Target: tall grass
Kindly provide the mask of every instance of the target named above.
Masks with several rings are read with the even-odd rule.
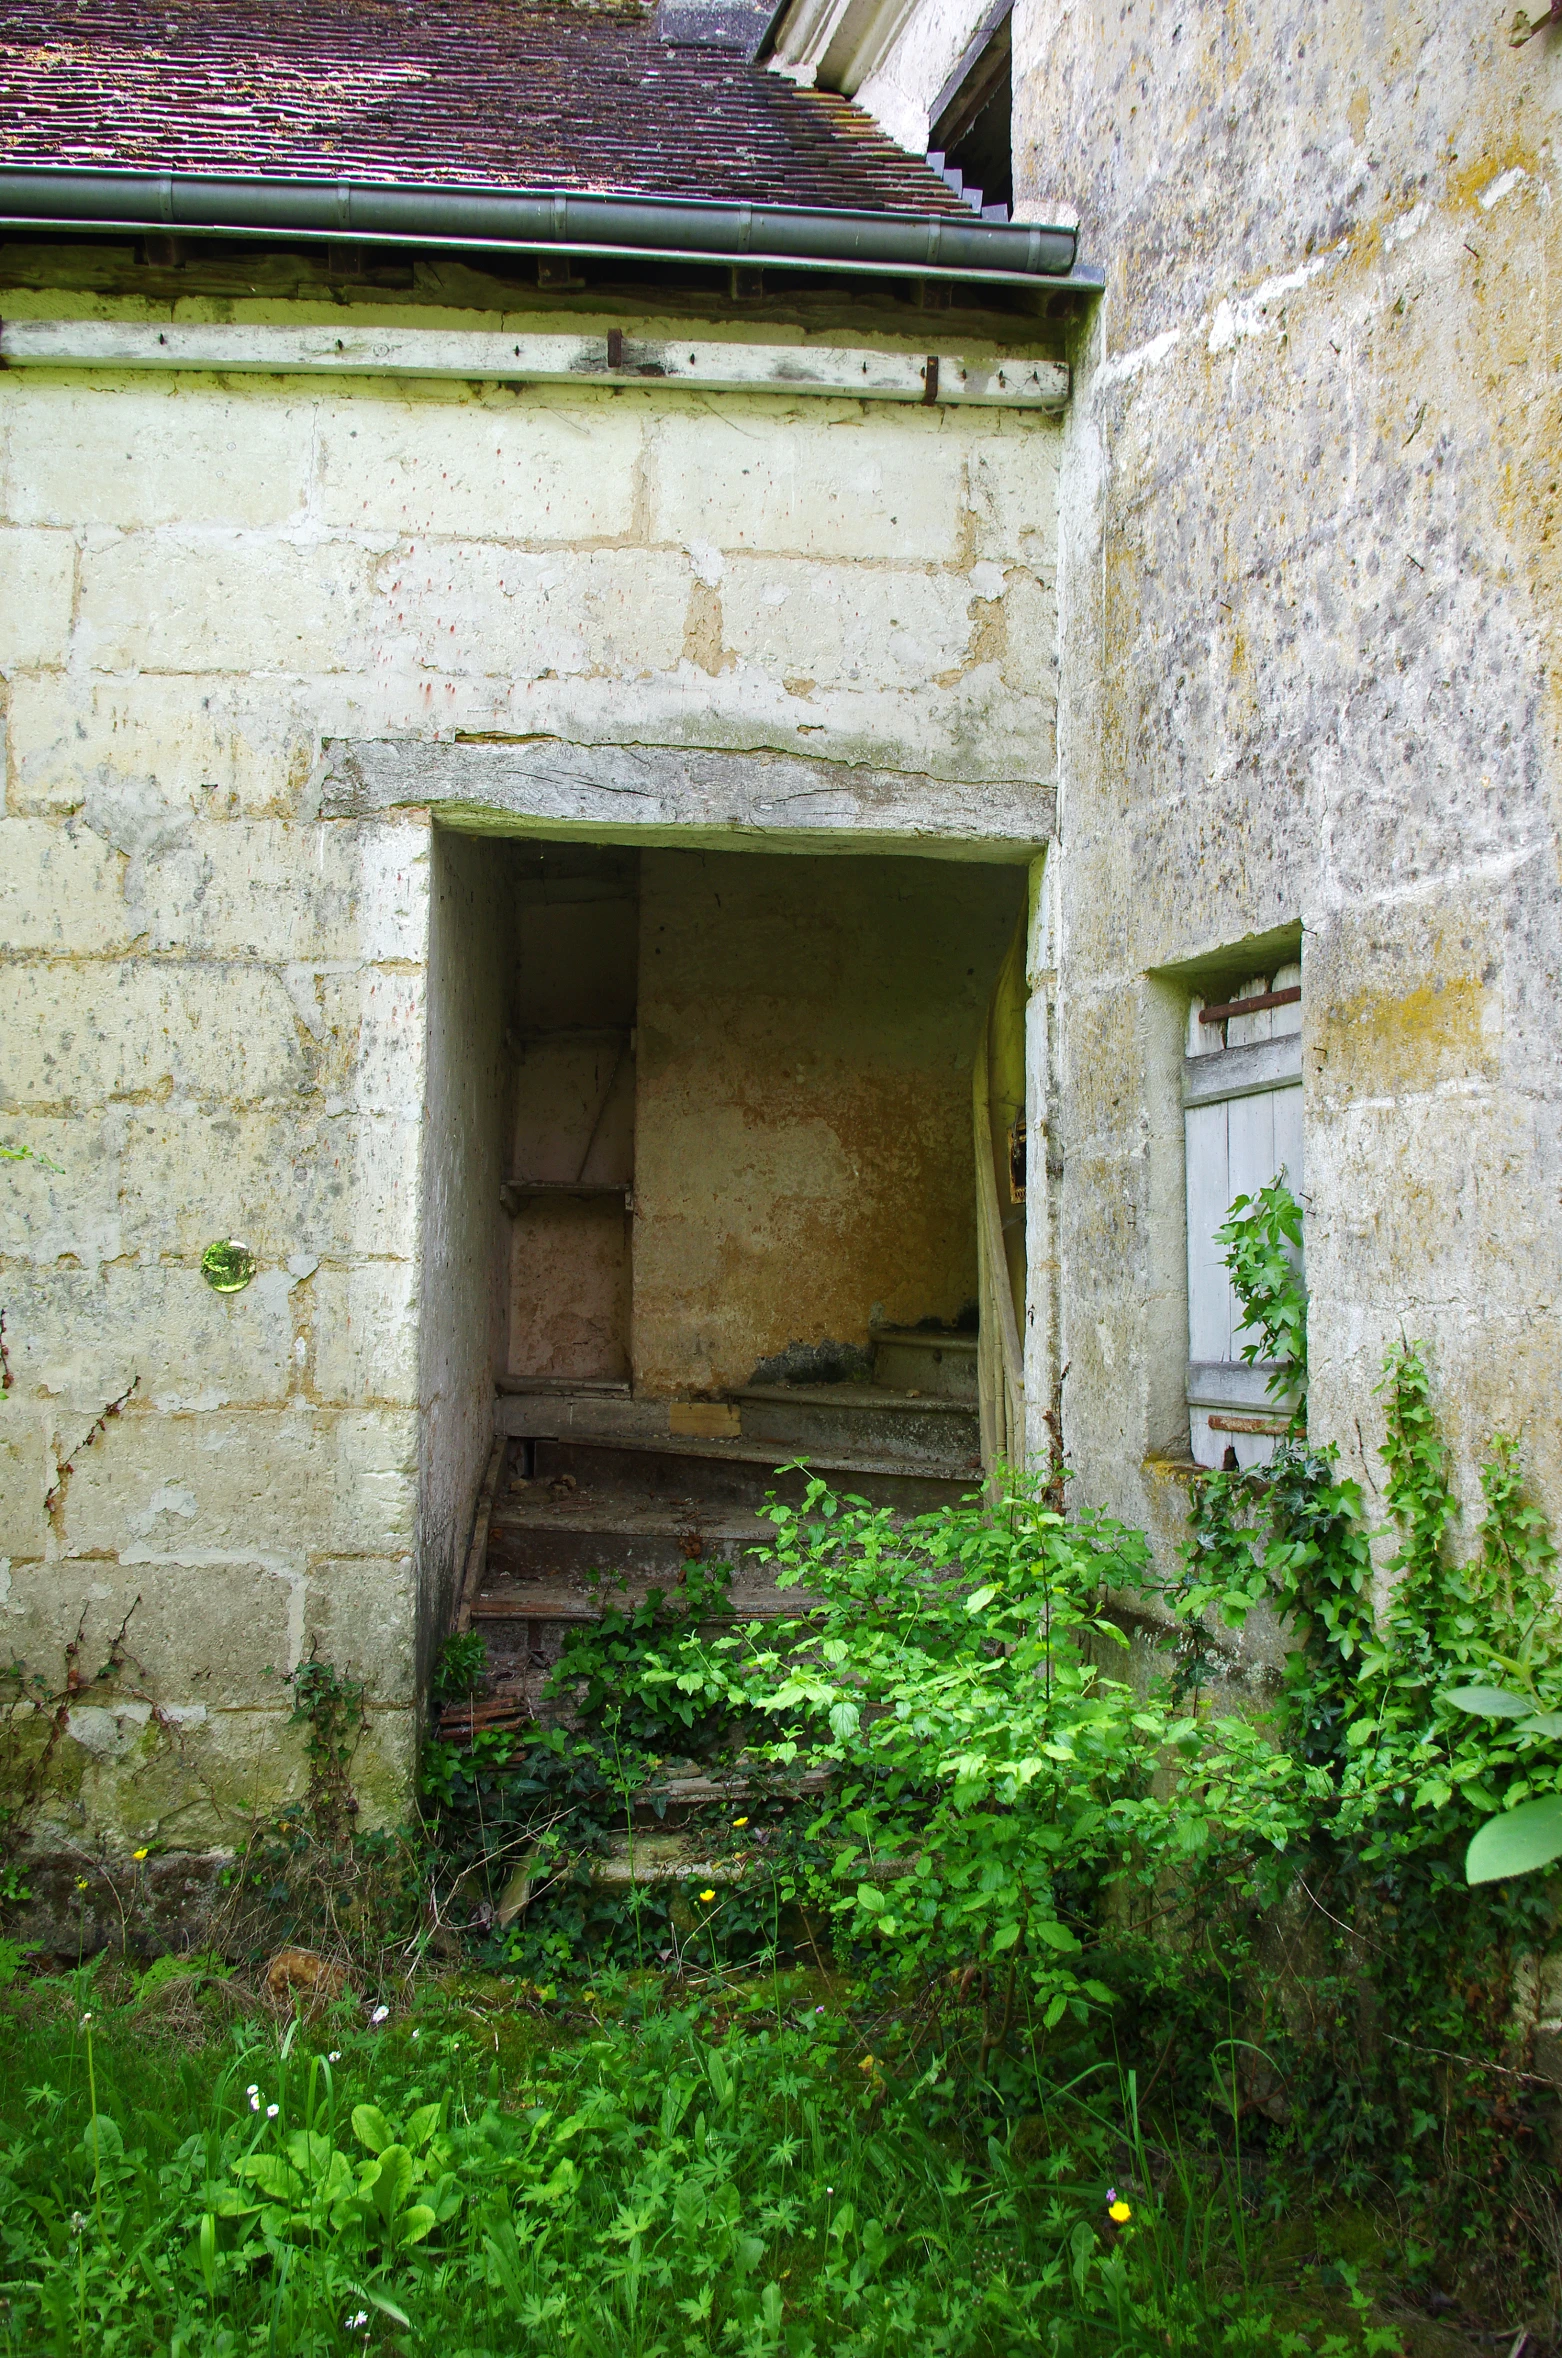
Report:
[[[456,1985],[377,2025],[350,2003],[311,2026],[241,2018],[197,2034],[158,2032],[154,2008],[86,1973],[10,1992],[0,2054],[0,2346],[14,2353],[166,2353],[168,2358],[390,2351],[468,2358],[867,2358],[868,2353],[1176,2354],[1361,2349],[1359,2340],[1278,2332],[1244,2278],[1235,2190],[1201,2170],[1168,2168],[1147,2149],[1134,2115],[1065,2091],[977,2149],[939,2118],[932,2073],[901,2083],[808,1993],[758,1992],[765,2009],[728,2022],[622,1995],[615,2017],[551,2025]]]

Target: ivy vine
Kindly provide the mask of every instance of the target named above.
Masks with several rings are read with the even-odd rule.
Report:
[[[1541,2134],[1514,2008],[1518,1960],[1550,1945],[1556,1913],[1547,1887],[1511,1879],[1562,1855],[1562,1624],[1553,1583],[1555,1551],[1544,1517],[1526,1496],[1517,1440],[1494,1434],[1480,1469],[1484,1514],[1471,1552],[1453,1545],[1460,1513],[1426,1345],[1404,1338],[1387,1353],[1382,1377],[1384,1525],[1371,1527],[1358,1485],[1340,1472],[1333,1452],[1306,1444],[1305,1298],[1289,1247],[1300,1242],[1300,1210],[1280,1177],[1255,1197],[1239,1199],[1221,1235],[1234,1287],[1259,1341],[1247,1355],[1280,1363],[1271,1390],[1295,1402],[1295,1426],[1266,1467],[1199,1479],[1182,1566],[1169,1598],[1182,1623],[1183,1684],[1204,1684],[1214,1669],[1213,1627],[1239,1628],[1260,1604],[1279,1615],[1289,1646],[1272,1733],[1308,1781],[1310,1820],[1278,1864],[1277,1877],[1309,1909],[1332,1964],[1312,1977],[1288,2037],[1292,2143],[1345,2187],[1385,2173],[1407,2194],[1437,2181],[1466,2235],[1514,2232]],[[1374,1612],[1373,1541],[1391,1542],[1382,1612]]]

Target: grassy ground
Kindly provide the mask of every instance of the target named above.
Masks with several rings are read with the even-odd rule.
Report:
[[[1461,2345],[1385,2319],[1344,2258],[1350,2222],[1266,2222],[1227,2168],[1136,2139],[1129,2091],[1097,2081],[1050,2097],[994,2134],[936,2066],[898,2070],[833,1984],[797,1974],[676,1992],[618,1981],[562,2006],[508,1982],[434,1981],[382,2016],[350,1994],[311,2019],[282,2016],[220,1967],[201,1979],[166,1962],[141,1979],[117,1966],[16,1982],[0,2001],[0,2349],[18,2354],[160,2352],[171,2358],[393,2351],[461,2358],[825,2358],[825,2353],[1090,2353],[1092,2358],[1239,2352],[1338,2358]]]

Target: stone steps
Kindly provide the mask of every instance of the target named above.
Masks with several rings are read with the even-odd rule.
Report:
[[[468,1740],[485,1727],[520,1727],[531,1715],[567,1716],[567,1707],[541,1695],[570,1637],[600,1619],[605,1604],[633,1607],[653,1589],[672,1590],[686,1562],[730,1568],[729,1611],[711,1627],[795,1619],[811,1608],[804,1590],[778,1590],[763,1558],[776,1534],[762,1511],[768,1495],[799,1505],[814,1474],[839,1493],[906,1516],[954,1504],[981,1488],[974,1337],[939,1329],[876,1329],[873,1383],[750,1383],[709,1404],[636,1399],[626,1385],[507,1377],[501,1405],[508,1459],[487,1522],[486,1549],[469,1619],[488,1641],[491,1669],[486,1695],[444,1716],[442,1732]]]
[[[808,1475],[786,1467],[789,1450],[745,1432],[742,1438],[687,1440],[662,1436],[641,1441],[612,1436],[537,1437],[532,1444],[536,1477],[542,1481],[568,1472],[582,1488],[609,1490],[653,1500],[672,1499],[696,1508],[761,1507],[769,1493],[794,1506],[804,1496]],[[806,1451],[809,1468],[836,1490],[912,1513],[952,1504],[981,1486],[980,1467],[969,1454],[906,1456],[880,1448],[817,1445]]]

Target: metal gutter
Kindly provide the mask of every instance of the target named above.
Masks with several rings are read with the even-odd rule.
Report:
[[[129,233],[150,231],[205,236],[315,239],[430,247],[480,247],[665,259],[788,270],[831,269],[870,275],[967,280],[995,284],[1088,283],[1073,276],[1078,235],[1072,228],[981,223],[971,216],[837,212],[799,207],[349,180],[0,165],[0,227]]]

